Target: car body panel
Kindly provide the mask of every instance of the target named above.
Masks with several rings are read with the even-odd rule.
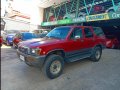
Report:
[[[106,47],[109,48],[116,48],[120,47],[120,43],[117,38],[113,37],[115,38],[107,38],[106,41]]]

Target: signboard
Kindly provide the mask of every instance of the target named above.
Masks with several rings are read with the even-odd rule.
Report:
[[[72,23],[75,23],[86,22],[86,18],[84,17],[78,17],[80,18],[76,18],[72,19]]]
[[[70,19],[67,19],[63,20],[58,20],[58,25],[63,24],[68,24],[72,23],[72,20]]]
[[[110,13],[108,14],[110,19],[115,19],[120,18],[120,12],[113,12],[115,13]]]
[[[45,26],[58,25],[69,24],[75,23],[86,22],[86,18],[84,17],[78,17],[80,18],[68,19],[61,20],[49,22],[44,22],[40,25]]]
[[[87,16],[86,17],[87,22],[92,21],[107,20],[109,19],[108,13],[102,13],[104,14],[100,14]]]
[[[115,19],[119,18],[120,20],[120,12],[113,12],[111,13],[106,13],[94,15],[90,15],[85,17],[80,17],[71,19],[67,19],[55,21],[49,22],[44,22],[40,25],[45,26],[58,25],[68,24],[79,23],[85,22],[96,21],[104,20]]]
[[[54,22],[42,22],[42,24],[40,25],[45,26],[57,25],[57,21],[52,21]]]

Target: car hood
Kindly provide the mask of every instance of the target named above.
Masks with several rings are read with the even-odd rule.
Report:
[[[37,47],[41,45],[49,44],[59,42],[60,40],[60,39],[46,38],[36,38],[38,39],[33,39],[25,41],[20,42],[18,45],[21,46],[33,47]]]

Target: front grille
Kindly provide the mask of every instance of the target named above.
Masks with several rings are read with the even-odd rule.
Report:
[[[19,47],[18,50],[23,53],[25,54],[29,54],[29,48],[25,47]]]

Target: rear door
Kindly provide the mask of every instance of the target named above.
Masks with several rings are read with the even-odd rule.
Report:
[[[95,41],[96,43],[100,43],[101,45],[105,46],[106,42],[106,40],[103,30],[99,27],[93,27],[93,30],[95,34]]]
[[[94,47],[95,41],[93,32],[91,28],[89,27],[85,27],[84,30],[84,42],[85,52],[88,54],[90,54],[93,47]]]

